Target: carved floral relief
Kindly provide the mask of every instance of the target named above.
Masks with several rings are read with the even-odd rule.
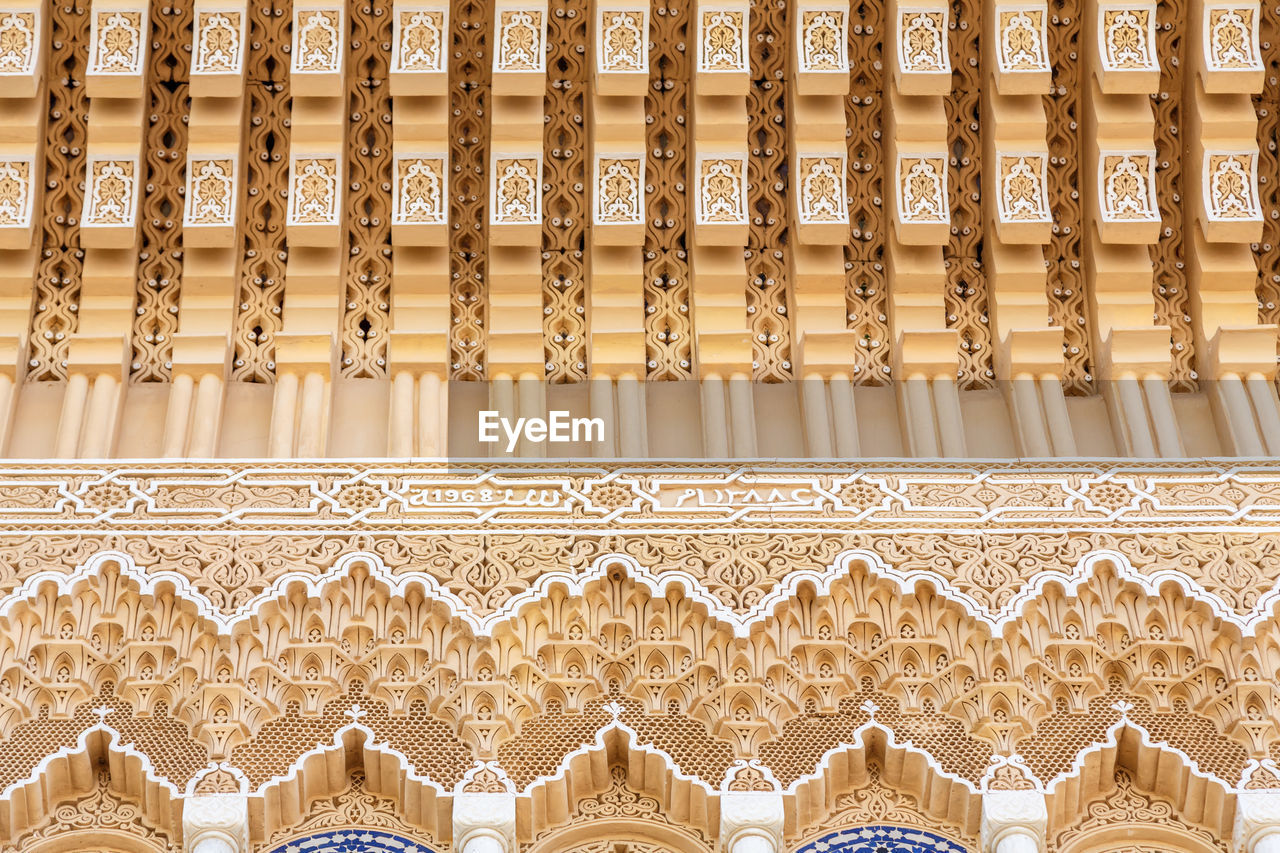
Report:
[[[331,157],[301,157],[293,160],[290,175],[289,222],[299,224],[335,224],[339,218],[338,206],[340,198],[338,179],[338,161]]]
[[[644,214],[641,162],[639,157],[602,157],[597,160],[596,221],[600,223],[625,224],[642,224]]]
[[[192,64],[192,73],[234,73],[240,69],[243,46],[241,38],[242,13],[236,10],[199,11],[195,26],[195,46]]]
[[[600,71],[648,71],[648,41],[647,12],[642,9],[621,10],[609,9],[600,11],[599,29],[600,35]]]
[[[84,224],[90,226],[117,225],[132,225],[134,221],[137,196],[136,163],[128,159],[102,159],[89,161],[85,199]]]
[[[1039,154],[1019,154],[1015,155],[1001,154],[999,158],[998,197],[998,209],[1001,220],[1007,222],[1044,222],[1051,218],[1048,203],[1046,164],[1046,157]]]
[[[746,222],[745,202],[746,194],[745,178],[746,168],[743,158],[713,157],[699,160],[697,213],[699,223],[728,223],[737,224]]]
[[[444,164],[444,157],[409,156],[396,158],[396,175],[393,222],[397,224],[438,224],[446,221],[445,205],[446,199]]]
[[[1101,154],[1099,164],[1102,201],[1102,219],[1109,221],[1149,221],[1158,220],[1160,216],[1155,200],[1154,177],[1154,153],[1125,153],[1121,154]]]
[[[539,159],[534,157],[517,157],[513,158],[495,158],[492,176],[494,183],[494,197],[493,222],[497,224],[512,224],[539,223],[541,219],[541,171]]]
[[[997,43],[997,60],[1001,70],[1007,72],[1045,71],[1049,69],[1045,29],[1046,9],[1038,7],[1012,9],[1002,8],[999,14],[999,37]]]
[[[748,70],[746,46],[746,13],[737,9],[702,10],[700,24],[699,69],[703,71],[719,71],[744,72]]]
[[[1258,18],[1258,7],[1208,5],[1205,10],[1204,47],[1208,70],[1213,71],[1255,70],[1263,67],[1259,51],[1257,22]]]
[[[339,71],[343,46],[342,31],[342,13],[335,9],[304,9],[295,10],[292,68],[293,72],[311,72],[332,73]]]
[[[89,68],[89,73],[133,75],[142,74],[142,60],[143,44],[142,27],[144,16],[141,11],[116,10],[96,13],[93,22],[93,37]]]
[[[412,72],[436,72],[444,69],[444,47],[447,37],[445,30],[445,14],[443,10],[422,9],[400,10],[396,24],[395,59],[394,70]]]
[[[940,156],[912,156],[899,158],[898,179],[900,204],[899,208],[901,220],[905,223],[928,223],[947,222],[950,218],[946,187],[946,158]]]
[[[843,9],[834,8],[830,9],[808,9],[803,11],[800,33],[800,66],[802,71],[847,71],[847,38],[845,32],[845,19],[846,13]]]
[[[0,160],[0,227],[24,227],[31,223],[32,195],[32,162],[28,160]]]
[[[799,212],[801,221],[819,223],[848,222],[848,210],[845,183],[845,158],[841,156],[824,156],[820,157],[801,157],[799,161]]]
[[[907,10],[900,13],[899,42],[899,56],[903,72],[950,72],[950,67],[946,38],[947,16],[944,11],[921,10]]]
[[[34,12],[0,11],[0,74],[30,74],[34,69],[36,53],[36,18]]]
[[[192,225],[232,225],[235,194],[235,173],[233,160],[229,158],[217,159],[192,159],[188,165],[188,190],[185,222]]]
[[[496,69],[500,71],[541,71],[545,66],[545,51],[543,43],[544,13],[537,9],[509,9],[501,11],[499,18]]]
[[[1108,70],[1139,70],[1144,71],[1157,70],[1155,38],[1155,11],[1153,7],[1100,8],[1099,34],[1102,63]]]
[[[1253,153],[1223,153],[1207,152],[1205,166],[1207,196],[1207,208],[1210,217],[1216,219],[1243,219],[1248,220],[1262,218],[1258,199],[1257,155]]]

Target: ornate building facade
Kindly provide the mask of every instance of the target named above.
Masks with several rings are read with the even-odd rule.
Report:
[[[1229,0],[653,0],[0,0],[0,798],[0,852],[60,853],[1280,853],[1280,464],[1276,321],[1280,320],[1280,6]],[[485,438],[483,413],[552,425]],[[566,442],[547,441],[557,411],[575,424]]]

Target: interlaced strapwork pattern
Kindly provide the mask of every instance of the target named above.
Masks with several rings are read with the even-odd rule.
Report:
[[[274,336],[282,327],[287,251],[284,228],[288,195],[288,159],[290,112],[289,63],[291,0],[264,0],[264,5],[254,7],[249,17],[247,100],[248,117],[247,180],[242,221],[244,250],[233,340],[234,354],[232,378],[239,381],[269,383],[275,381]]]
[[[1064,391],[1072,396],[1093,394],[1092,360],[1089,331],[1086,318],[1083,268],[1083,223],[1080,193],[1080,86],[1089,79],[1080,70],[1081,52],[1086,48],[1081,39],[1081,16],[1084,5],[1078,0],[1052,0],[1049,4],[1048,48],[1053,77],[1050,91],[1042,98],[1048,122],[1048,142],[1050,157],[1048,180],[1050,207],[1053,218],[1052,239],[1045,249],[1048,278],[1049,323],[1064,330],[1064,370],[1062,379]]]
[[[555,383],[584,381],[587,377],[586,366],[585,269],[584,256],[587,209],[586,135],[584,126],[586,85],[589,74],[586,55],[588,14],[585,0],[554,0],[549,8],[548,31],[547,87],[545,96],[543,234],[542,240],[543,306],[543,334],[547,381]]]
[[[391,146],[391,99],[387,79],[392,27],[390,10],[383,4],[363,2],[349,5],[351,25],[350,64],[348,71],[349,128],[347,161],[350,178],[346,219],[348,252],[341,334],[343,376],[361,378],[385,377],[390,305],[391,240],[388,189],[392,183]]]
[[[449,57],[450,125],[450,277],[451,326],[450,331],[450,379],[477,380],[484,378],[487,301],[486,230],[489,117],[492,58],[489,53],[489,30],[493,20],[491,4],[483,0],[457,0],[450,10],[451,48]]]
[[[1266,324],[1280,323],[1280,2],[1265,5],[1261,16],[1260,37],[1265,74],[1263,91],[1252,98],[1258,118],[1259,164],[1259,192],[1264,225],[1262,239],[1254,246],[1259,268],[1257,287],[1260,322]]]
[[[182,221],[187,125],[190,108],[188,85],[192,20],[192,6],[153,0],[150,11],[152,38],[148,92],[149,99],[144,154],[146,181],[140,211],[142,243],[139,259],[132,336],[131,380],[137,382],[163,382],[170,379],[172,336],[178,327],[178,298],[182,269]]]
[[[978,61],[982,28],[980,3],[969,0],[953,0],[951,10],[951,29],[948,40],[953,70],[951,94],[943,99],[946,111],[950,157],[949,202],[951,217],[951,237],[943,252],[947,284],[944,301],[947,327],[959,331],[960,347],[957,379],[963,389],[991,388],[994,381],[993,352],[988,314],[987,280],[982,255],[981,158],[981,75]]]
[[[747,98],[749,154],[748,179],[747,314],[752,339],[754,379],[769,382],[784,381],[792,377],[791,348],[791,318],[787,269],[788,232],[787,195],[789,188],[785,92],[786,26],[786,0],[752,0],[750,12],[750,53],[751,83]]]
[[[1176,391],[1195,391],[1197,386],[1194,341],[1185,271],[1184,224],[1182,213],[1182,152],[1184,146],[1181,133],[1184,51],[1183,22],[1188,14],[1183,0],[1167,0],[1157,6],[1157,47],[1161,72],[1159,91],[1152,99],[1155,114],[1157,163],[1156,176],[1156,194],[1162,222],[1159,241],[1150,248],[1154,271],[1153,289],[1156,323],[1170,327],[1171,347],[1171,390]]]
[[[645,103],[647,152],[645,197],[647,221],[644,248],[644,302],[647,375],[649,379],[686,379],[692,377],[692,333],[689,306],[690,289],[687,244],[686,160],[689,143],[687,120],[689,69],[687,54],[690,28],[688,3],[652,6],[650,30],[650,83]]]
[[[855,331],[857,342],[853,375],[857,384],[880,385],[889,380],[890,337],[887,322],[887,296],[883,258],[885,233],[882,130],[883,126],[883,7],[880,3],[862,2],[852,7],[849,31],[851,90],[845,101],[847,123],[849,202],[852,229],[849,242],[845,245],[846,295],[849,328]]]
[[[46,124],[41,256],[34,284],[35,292],[29,344],[27,381],[66,379],[67,338],[77,327],[84,254],[79,241],[79,219],[82,203],[88,106],[83,87],[89,41],[89,20],[86,3],[51,3],[49,20],[48,75],[49,113]]]

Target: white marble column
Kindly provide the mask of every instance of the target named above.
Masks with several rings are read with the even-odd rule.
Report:
[[[727,853],[780,853],[784,816],[783,799],[781,793],[762,791],[722,792],[720,796],[721,832],[721,850]]]
[[[981,826],[981,850],[985,853],[1042,853],[1045,849],[1045,838],[1047,822],[1047,810],[1043,794],[1033,790],[990,791],[983,794],[983,810]]]
[[[1237,793],[1237,803],[1233,850],[1237,853],[1280,853],[1280,790],[1247,790]]]
[[[248,821],[247,798],[239,794],[212,794],[187,797],[183,803],[183,829],[186,853],[248,853]]]
[[[515,835],[515,795],[511,793],[459,793],[454,795],[452,815],[453,837],[453,849],[459,853],[512,853],[516,850]]]

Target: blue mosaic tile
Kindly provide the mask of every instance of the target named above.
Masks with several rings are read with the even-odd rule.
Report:
[[[969,853],[964,847],[946,838],[917,828],[882,825],[871,825],[844,829],[828,834],[799,848],[795,853]]]

